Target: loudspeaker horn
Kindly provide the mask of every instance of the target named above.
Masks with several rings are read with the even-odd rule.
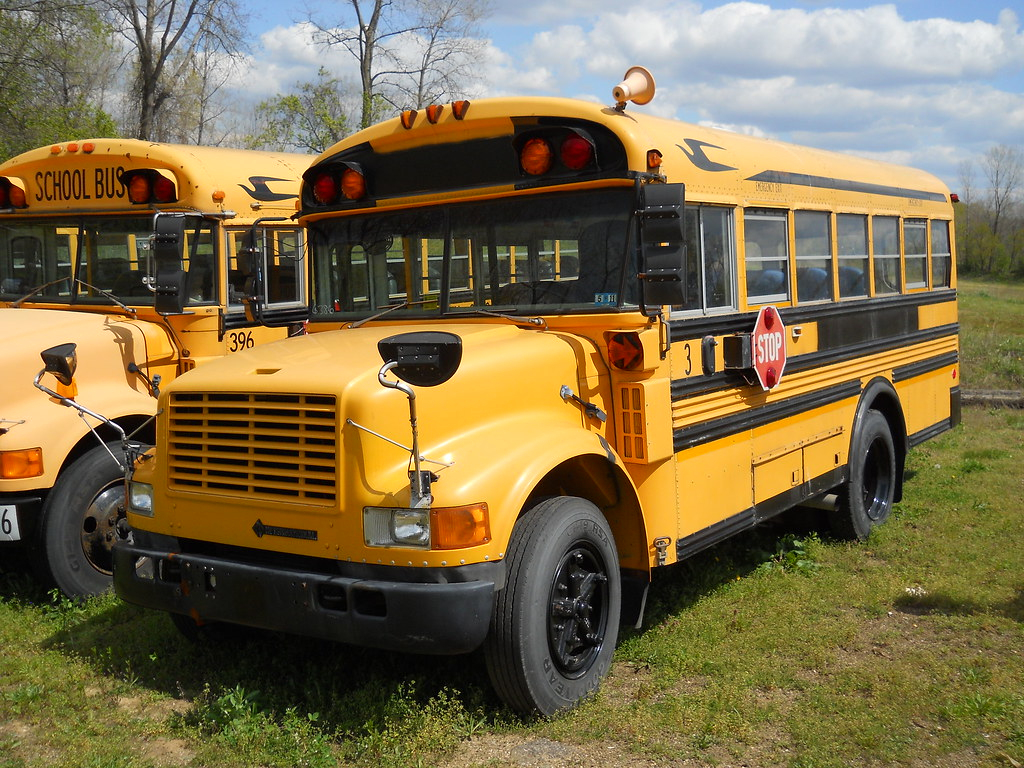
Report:
[[[613,88],[612,94],[618,106],[623,107],[628,100],[638,105],[645,105],[653,99],[655,92],[655,82],[653,76],[646,68],[639,66],[633,66],[625,73],[623,81]]]

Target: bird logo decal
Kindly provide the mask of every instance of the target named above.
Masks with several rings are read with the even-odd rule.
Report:
[[[684,139],[686,147],[676,144],[696,167],[706,171],[721,171],[736,170],[736,168],[711,160],[707,155],[704,148],[723,149],[723,148],[712,144],[695,139]]]
[[[270,190],[267,182],[288,181],[287,179],[261,176],[251,176],[248,180],[253,186],[252,190],[243,184],[238,185],[254,199],[261,202],[266,202],[279,201],[297,197],[297,194],[291,193],[276,193]]]

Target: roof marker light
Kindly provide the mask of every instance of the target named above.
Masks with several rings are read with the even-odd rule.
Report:
[[[456,120],[462,120],[468,111],[470,104],[470,100],[459,100],[453,102],[451,106],[452,106],[453,115]]]
[[[428,121],[432,124],[438,123],[443,113],[443,106],[441,105],[432,104],[426,107],[426,113]]]
[[[412,128],[417,116],[417,110],[404,110],[400,116],[402,126],[407,130]]]
[[[550,170],[553,163],[553,151],[548,141],[540,137],[529,139],[523,146],[520,155],[520,161],[523,171],[530,175],[540,175]]]

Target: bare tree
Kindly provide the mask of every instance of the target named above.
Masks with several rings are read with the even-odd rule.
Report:
[[[1024,181],[1024,157],[1020,148],[1003,145],[998,145],[990,148],[982,160],[982,165],[989,187],[992,233],[997,236],[1000,234],[1000,224],[1011,213]]]
[[[373,0],[369,2],[348,0],[356,20],[355,26],[337,25],[329,27],[310,18],[310,23],[316,28],[318,41],[328,47],[341,45],[357,60],[362,91],[361,127],[367,127],[379,117],[383,103],[398,109],[408,106],[418,108],[431,101],[438,101],[454,96],[471,78],[471,64],[482,43],[475,37],[477,25],[485,13],[484,0]]]
[[[216,51],[229,55],[240,50],[247,17],[242,10],[239,0],[100,0],[105,6],[113,24],[127,40],[133,57],[134,78],[132,94],[137,111],[134,134],[140,139],[161,139],[158,129],[160,113],[172,98],[174,91],[189,71],[195,56]]]

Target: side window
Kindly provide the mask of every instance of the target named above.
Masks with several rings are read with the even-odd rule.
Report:
[[[746,210],[744,217],[744,246],[748,304],[761,304],[789,300],[788,247],[788,225],[786,211]]]
[[[214,222],[204,219],[199,219],[195,228],[187,231],[184,267],[188,275],[188,296],[192,303],[207,303],[216,300],[214,287],[216,271],[214,257],[215,250],[213,232]]]
[[[899,222],[897,217],[874,216],[872,220],[874,283],[874,294],[879,295],[898,293],[901,289],[899,251]]]
[[[687,206],[685,212],[685,228],[687,261],[686,274],[686,299],[684,304],[673,307],[674,311],[709,310],[735,307],[735,250],[733,246],[733,209],[708,206]]]
[[[832,299],[832,272],[830,216],[827,212],[809,211],[796,211],[794,217],[796,269],[797,271],[797,297],[799,302],[812,302]]]
[[[837,214],[836,221],[838,256],[839,290],[840,299],[868,295],[869,258],[868,253],[868,224],[866,215],[852,214]]]
[[[303,289],[304,251],[304,237],[301,229],[264,228],[256,230],[257,247],[262,255],[265,299],[268,305],[281,304],[295,304],[305,300]],[[255,269],[251,255],[242,253],[249,230],[235,230],[228,233],[227,304],[234,309],[240,309],[245,292],[247,280],[253,276]]]
[[[933,220],[930,224],[931,246],[931,284],[933,288],[944,287],[949,287],[951,280],[951,267],[952,263],[949,233],[949,221]]]
[[[903,221],[904,247],[904,257],[906,284],[908,288],[922,288],[927,286],[927,236],[926,221],[922,219],[908,219]]]
[[[302,278],[304,266],[302,229],[271,229],[265,231],[265,238],[268,244],[266,252],[267,263],[266,272],[267,304],[293,304],[304,300],[302,293]]]

